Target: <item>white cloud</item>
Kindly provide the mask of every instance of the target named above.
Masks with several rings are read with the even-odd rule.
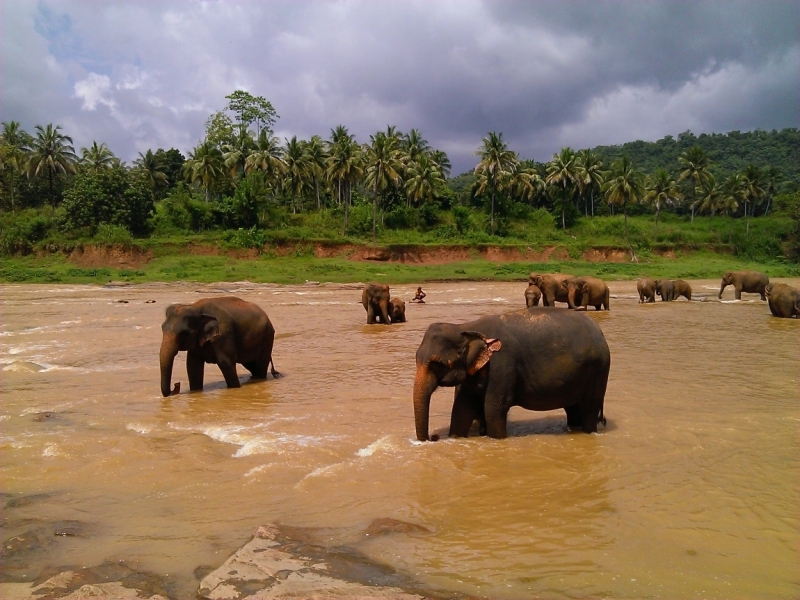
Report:
[[[82,99],[82,108],[85,110],[94,111],[99,103],[112,108],[115,106],[115,102],[110,98],[111,86],[111,81],[109,77],[95,73],[90,73],[87,77],[75,83],[74,86],[75,97]]]

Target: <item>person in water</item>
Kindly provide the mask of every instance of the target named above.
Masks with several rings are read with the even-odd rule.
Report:
[[[412,302],[424,303],[424,299],[427,295],[423,292],[421,287],[418,287],[415,295],[413,299],[412,298]]]

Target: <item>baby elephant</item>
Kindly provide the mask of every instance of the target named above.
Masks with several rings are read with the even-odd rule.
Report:
[[[534,284],[530,284],[524,293],[526,304],[528,308],[539,305],[540,300],[542,296],[541,290]]]
[[[390,319],[392,323],[406,323],[406,318],[405,313],[406,307],[404,301],[396,298],[391,298],[389,307],[390,311]]]
[[[800,291],[786,284],[780,283],[770,283],[765,286],[765,292],[772,315],[781,318],[795,318],[800,317]]]
[[[637,279],[637,289],[639,296],[639,303],[655,303],[656,285],[656,280],[648,277]]]

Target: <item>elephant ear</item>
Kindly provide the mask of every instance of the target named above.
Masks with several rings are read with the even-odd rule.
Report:
[[[466,360],[467,372],[470,375],[475,374],[487,364],[491,358],[493,354],[501,349],[502,345],[500,339],[487,338],[482,334],[478,332],[466,332],[461,332],[466,338],[470,340],[467,345],[467,356]]]
[[[202,346],[207,342],[212,341],[220,335],[218,319],[214,316],[202,314],[200,319],[202,330],[199,337],[199,345]]]

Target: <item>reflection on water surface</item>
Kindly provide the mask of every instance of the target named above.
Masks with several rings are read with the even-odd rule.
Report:
[[[495,598],[696,598],[798,598],[798,346],[800,321],[773,319],[762,301],[637,304],[635,282],[612,282],[611,313],[591,314],[605,332],[613,356],[606,406],[607,426],[598,436],[567,432],[563,410],[545,414],[512,409],[509,440],[472,439],[415,444],[411,395],[415,351],[428,324],[438,321],[458,322],[522,306],[525,284],[470,283],[426,285],[426,305],[407,304],[407,325],[367,327],[359,291],[338,286],[288,287],[231,284],[225,288],[264,307],[276,327],[275,362],[285,377],[227,390],[216,366],[206,365],[205,391],[161,399],[157,356],[165,305],[204,297],[191,285],[150,285],[120,289],[73,286],[2,286],[0,460],[5,508],[4,539],[30,528],[31,522],[80,522],[81,535],[61,536],[32,551],[23,564],[5,564],[10,573],[32,577],[53,566],[88,565],[123,559],[151,572],[168,574],[187,598],[195,593],[197,566],[219,566],[259,525],[270,522],[333,528],[346,538],[379,516],[424,524],[433,535],[395,535],[357,541],[361,551],[435,586]],[[437,390],[432,401],[432,430],[447,430],[453,390]],[[716,296],[717,281],[693,282],[696,293]],[[189,388],[181,353],[172,377]],[[392,294],[410,300],[415,286],[397,286]]]

